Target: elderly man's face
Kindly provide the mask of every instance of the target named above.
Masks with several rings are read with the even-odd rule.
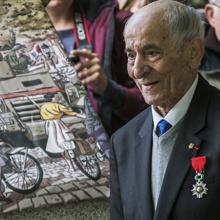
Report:
[[[170,109],[182,96],[186,91],[196,75],[192,73],[189,63],[190,61],[189,53],[186,52],[188,47],[186,44],[180,51],[176,48],[169,36],[168,31],[166,26],[158,22],[158,17],[150,16],[140,16],[128,24],[126,28],[125,35],[126,51],[128,59],[127,69],[130,77],[135,81],[141,92],[146,102],[151,105],[158,107],[166,108]]]

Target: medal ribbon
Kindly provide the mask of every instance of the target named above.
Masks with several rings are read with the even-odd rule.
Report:
[[[202,172],[203,168],[205,167],[206,161],[206,156],[201,156],[199,157],[193,157],[191,160],[191,164],[196,173],[198,173]]]

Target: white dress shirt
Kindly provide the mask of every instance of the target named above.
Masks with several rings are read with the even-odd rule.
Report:
[[[188,109],[193,97],[198,81],[198,75],[197,75],[193,83],[190,88],[189,88],[185,94],[176,104],[167,114],[164,118],[155,110],[153,106],[151,107],[152,109],[152,113],[154,125],[154,132],[158,123],[161,119],[165,119],[168,122],[173,126],[175,126],[185,115]]]

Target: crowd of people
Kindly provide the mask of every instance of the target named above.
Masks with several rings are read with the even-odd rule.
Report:
[[[68,54],[73,58],[74,66],[78,74],[78,78],[87,90],[89,99],[93,107],[100,117],[104,127],[111,138],[110,179],[110,219],[115,220],[126,219],[139,220],[198,219],[219,219],[218,204],[220,196],[218,188],[220,149],[220,143],[217,132],[220,128],[218,121],[219,117],[220,81],[220,0],[211,0],[206,3],[203,9],[197,10],[189,5],[190,1],[154,0],[95,0],[70,0],[50,0],[46,7],[49,16]],[[80,41],[77,31],[77,21],[80,17],[84,26],[85,39]]]

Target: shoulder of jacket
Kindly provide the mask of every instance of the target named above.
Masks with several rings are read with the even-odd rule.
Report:
[[[141,127],[141,126],[147,117],[149,113],[150,115],[151,113],[151,109],[152,108],[148,107],[133,118],[122,127],[117,130],[112,136],[113,137],[128,135],[131,133],[133,133],[138,132]]]

